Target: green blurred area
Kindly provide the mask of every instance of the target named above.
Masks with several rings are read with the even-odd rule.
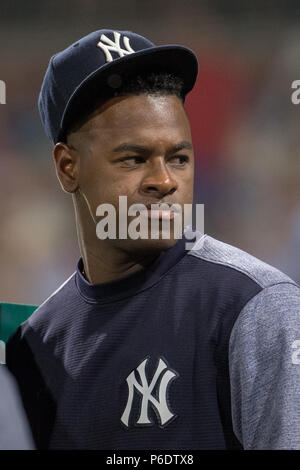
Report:
[[[0,339],[6,343],[9,338],[14,332],[22,322],[23,322],[36,310],[37,306],[27,305],[8,303],[0,303]]]

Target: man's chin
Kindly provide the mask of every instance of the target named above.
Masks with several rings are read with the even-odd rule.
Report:
[[[174,238],[162,239],[163,238],[155,239],[151,238],[147,239],[142,239],[140,238],[135,240],[130,239],[122,240],[116,240],[116,243],[120,249],[134,256],[142,257],[144,256],[158,255],[162,252],[167,250],[175,245],[179,240]]]

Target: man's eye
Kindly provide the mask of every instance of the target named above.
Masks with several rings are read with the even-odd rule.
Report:
[[[143,157],[135,156],[128,156],[120,159],[121,162],[127,164],[125,165],[133,166],[144,162],[145,161]]]
[[[188,157],[184,155],[177,155],[173,157],[170,160],[172,164],[178,165],[182,166],[189,161],[189,157]]]

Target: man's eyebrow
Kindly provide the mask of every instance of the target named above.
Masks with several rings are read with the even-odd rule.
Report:
[[[123,143],[112,150],[117,153],[120,152],[126,151],[139,152],[145,152],[150,150],[145,146],[135,144]]]
[[[191,150],[193,149],[192,144],[188,141],[183,141],[171,147],[169,151],[168,149],[168,153],[174,153],[184,149]]]
[[[117,153],[120,152],[128,151],[142,153],[149,152],[149,147],[141,145],[135,144],[123,143],[112,150]],[[170,147],[167,151],[168,154],[175,153],[183,149],[192,150],[192,144],[188,141],[183,141]]]

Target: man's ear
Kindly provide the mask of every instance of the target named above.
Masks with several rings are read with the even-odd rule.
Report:
[[[79,170],[80,160],[78,152],[74,149],[70,148],[67,144],[60,142],[55,145],[53,152],[53,155],[55,163],[57,176],[64,191],[69,193],[73,193],[78,189],[79,181],[78,183],[79,174]]]

